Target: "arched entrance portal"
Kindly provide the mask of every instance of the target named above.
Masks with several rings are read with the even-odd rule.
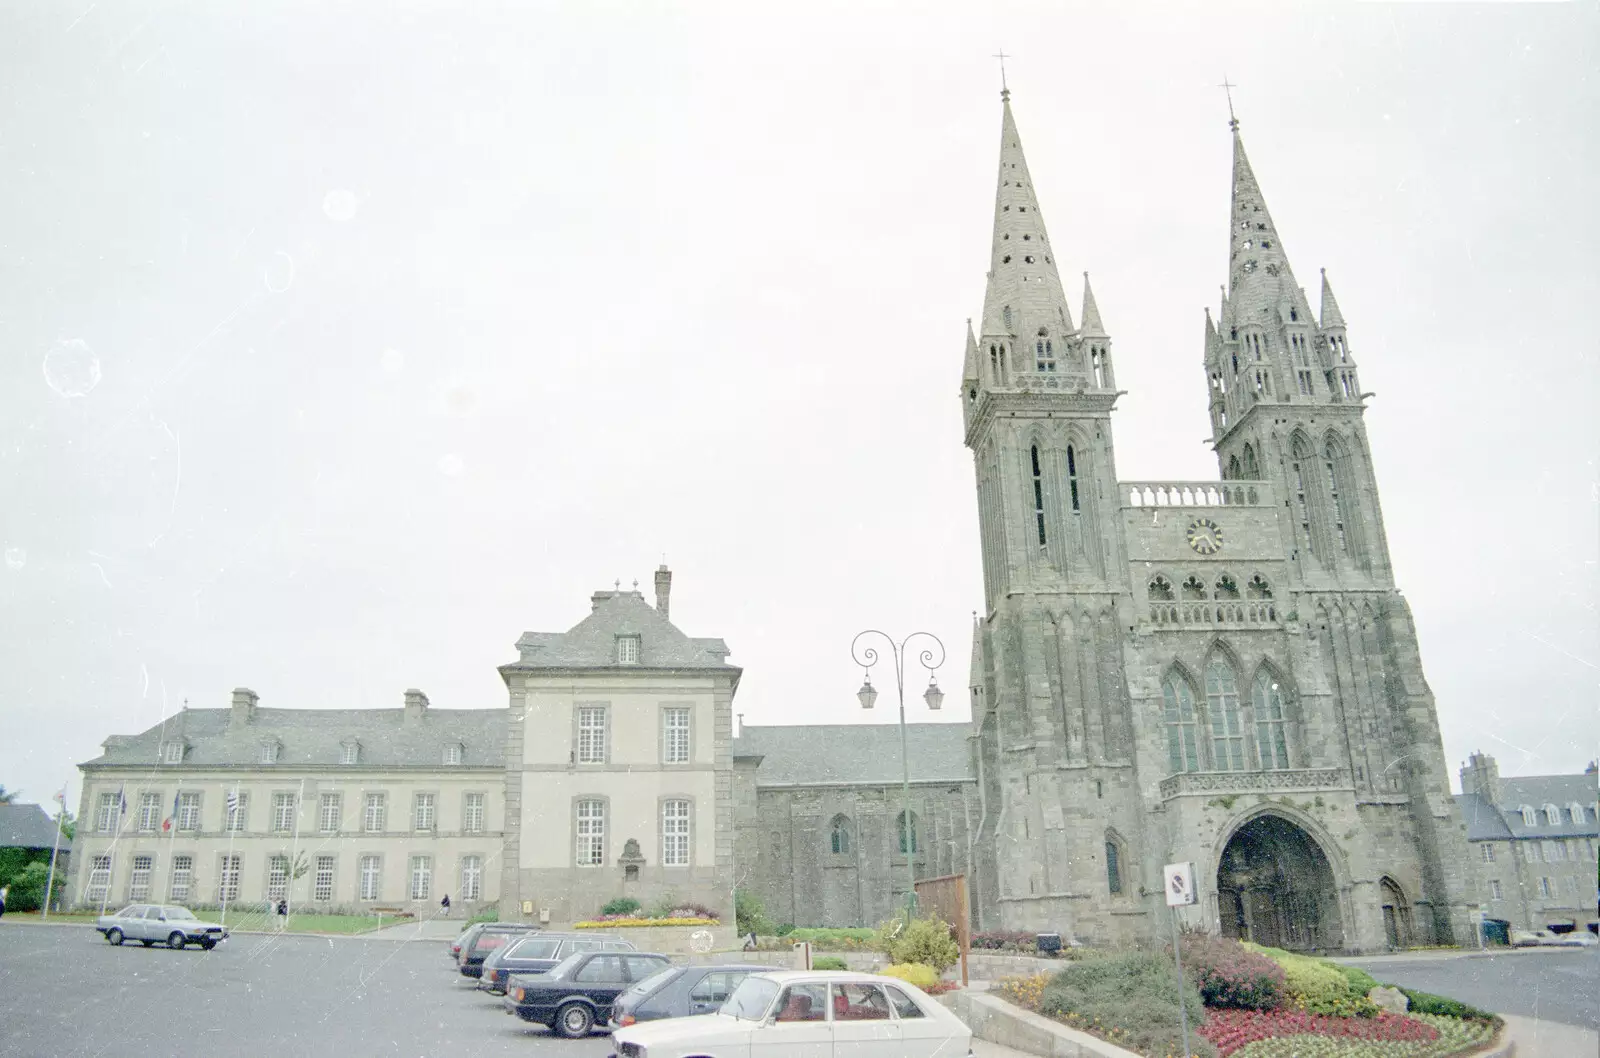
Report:
[[[1328,859],[1316,842],[1300,827],[1279,816],[1267,814],[1247,822],[1231,837],[1220,858],[1217,878],[1222,935],[1269,946],[1293,950],[1333,950],[1342,948],[1344,942],[1337,887]]]
[[[1380,896],[1387,943],[1390,948],[1397,949],[1410,946],[1412,942],[1412,932],[1411,909],[1403,891],[1393,879],[1386,876],[1380,880]]]

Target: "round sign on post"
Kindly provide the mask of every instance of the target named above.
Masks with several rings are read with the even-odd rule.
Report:
[[[713,944],[713,934],[708,930],[701,929],[691,934],[689,941],[691,949],[696,953],[703,954],[711,951]]]

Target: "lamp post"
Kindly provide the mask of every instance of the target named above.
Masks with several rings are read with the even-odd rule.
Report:
[[[933,671],[942,665],[946,655],[943,643],[930,632],[913,632],[898,643],[886,633],[874,629],[860,632],[852,642],[851,653],[853,660],[864,668],[863,684],[856,694],[864,710],[873,709],[878,693],[870,681],[870,669],[880,658],[879,650],[873,645],[862,645],[862,640],[877,637],[889,646],[894,665],[899,708],[899,721],[902,745],[902,814],[899,835],[907,861],[908,888],[906,910],[908,927],[916,909],[915,876],[916,833],[910,808],[909,785],[909,755],[904,692],[904,673],[908,645],[919,638],[930,640],[932,645],[917,653],[918,660],[929,672],[929,683],[922,696],[931,712],[941,708],[944,695],[936,683]]]

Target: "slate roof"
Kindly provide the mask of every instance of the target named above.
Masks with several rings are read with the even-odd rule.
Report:
[[[443,767],[444,746],[453,743],[463,744],[462,767],[503,767],[507,709],[461,710],[426,709],[421,718],[406,723],[403,709],[278,709],[257,707],[249,723],[233,724],[230,709],[188,709],[136,735],[108,737],[103,745],[104,753],[82,766],[132,765],[153,766],[159,762],[163,768],[224,767],[274,768],[341,765],[342,743],[353,739],[361,744],[356,767]],[[188,745],[181,765],[171,765],[159,760],[161,743],[180,739]],[[261,744],[274,739],[281,745],[276,764],[260,764]]]
[[[42,806],[35,804],[14,804],[0,804],[0,848],[49,849],[53,847],[56,837],[56,825]],[[63,845],[70,845],[69,841],[63,840]]]
[[[609,669],[613,668],[714,669],[738,674],[741,670],[726,663],[729,649],[721,638],[691,638],[675,627],[637,591],[604,591],[593,594],[593,612],[565,633],[525,632],[517,642],[519,660],[501,667],[501,672],[549,669]],[[637,664],[620,665],[617,660],[616,638],[629,635],[640,637],[640,656]]]
[[[1531,838],[1587,837],[1600,836],[1600,821],[1596,815],[1597,797],[1596,781],[1593,775],[1555,775],[1498,779],[1500,804],[1494,806],[1477,794],[1455,795],[1468,829],[1468,840],[1509,840]],[[1546,804],[1554,804],[1560,809],[1561,823],[1550,825],[1543,809]],[[1570,807],[1574,802],[1584,807],[1584,823],[1572,822]],[[1520,812],[1523,804],[1535,809],[1537,824],[1529,826]]]
[[[828,784],[897,785],[902,782],[901,739],[898,724],[839,724],[833,725],[745,726],[733,743],[734,758],[763,757],[756,771],[757,787]],[[967,737],[971,727],[966,723],[906,725],[912,782],[961,783],[975,781]]]

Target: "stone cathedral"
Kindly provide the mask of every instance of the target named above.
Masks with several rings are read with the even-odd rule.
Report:
[[[1452,803],[1434,701],[1423,675],[1414,623],[1390,565],[1354,350],[1326,275],[1314,314],[1245,152],[1235,121],[1226,291],[1217,317],[1204,320],[1204,375],[1220,481],[1119,481],[1110,418],[1118,397],[1113,343],[1086,282],[1080,316],[1072,316],[1006,93],[988,284],[979,331],[968,333],[961,389],[966,444],[974,452],[986,600],[973,645],[974,771],[981,816],[973,838],[975,887],[983,926],[1064,931],[1110,942],[1165,928],[1161,865],[1193,860],[1203,899],[1195,924],[1287,949],[1352,950],[1471,937],[1464,827]]]

